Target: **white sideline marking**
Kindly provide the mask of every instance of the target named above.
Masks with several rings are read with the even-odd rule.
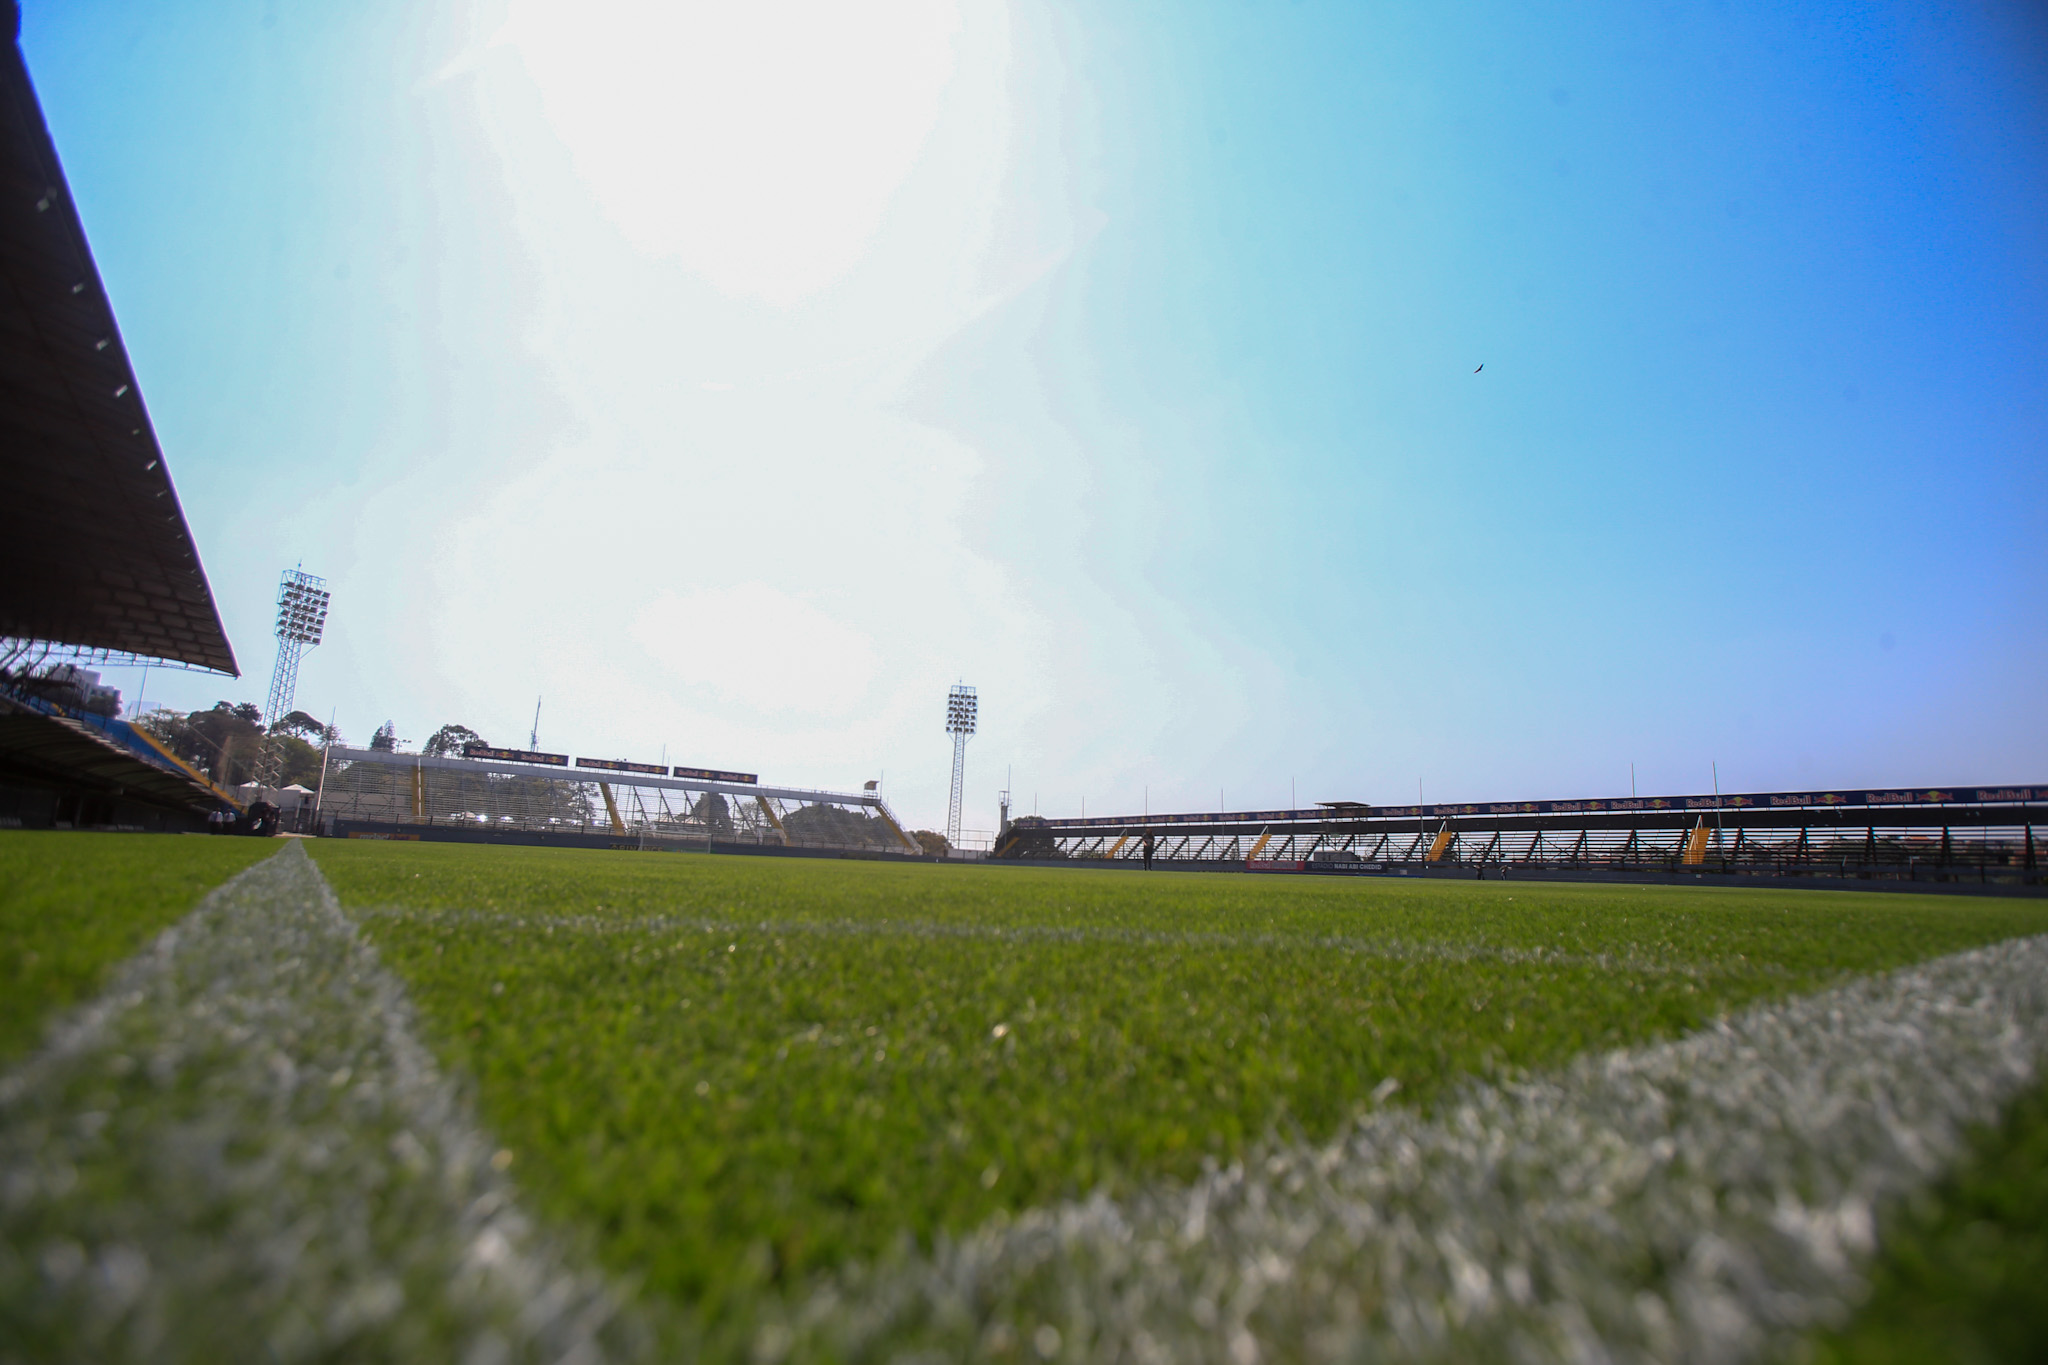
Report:
[[[1042,1355],[1102,1361],[1436,1360],[1741,1362],[1785,1349],[1804,1331],[1841,1320],[1857,1301],[1881,1206],[1939,1174],[1956,1156],[1967,1124],[1990,1120],[2033,1075],[2048,1034],[2048,936],[1979,949],[1744,1014],[1675,1042],[1583,1058],[1547,1080],[1470,1088],[1433,1116],[1382,1110],[1330,1143],[1267,1150],[1187,1185],[1158,1186],[1122,1203],[1098,1197],[1002,1219],[910,1262],[844,1274],[757,1336],[757,1355],[932,1356]]]
[[[0,1313],[45,1358],[101,1360],[383,1358],[462,1361],[597,1361],[603,1345],[632,1342],[617,1296],[596,1276],[570,1268],[513,1205],[509,1182],[492,1168],[495,1150],[414,1034],[404,991],[355,932],[297,840],[227,883],[120,969],[107,992],[56,1026],[44,1048],[0,1081]]]

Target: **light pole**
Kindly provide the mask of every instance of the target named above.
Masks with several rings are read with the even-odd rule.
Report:
[[[964,777],[964,758],[967,739],[977,730],[978,704],[975,687],[955,684],[948,695],[945,730],[955,738],[946,837],[949,848],[959,846]]]
[[[267,733],[292,710],[300,657],[304,648],[320,644],[331,597],[323,579],[296,569],[283,573],[278,596],[275,631],[279,645],[264,718],[266,737],[258,774],[261,785],[276,786],[282,770],[283,752],[277,736]]]

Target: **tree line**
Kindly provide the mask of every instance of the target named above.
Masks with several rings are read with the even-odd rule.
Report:
[[[340,743],[340,733],[302,711],[294,710],[265,731],[260,709],[252,703],[217,702],[211,709],[181,713],[163,706],[140,715],[134,722],[178,757],[222,786],[231,787],[253,780],[267,741],[276,743],[284,760],[278,785],[316,786],[321,771],[321,743]]]
[[[254,779],[266,742],[275,742],[284,757],[279,785],[317,786],[321,770],[323,745],[344,743],[339,731],[296,709],[265,730],[260,709],[252,703],[232,703],[222,700],[209,709],[183,713],[161,706],[136,717],[134,724],[147,731],[175,755],[222,786],[235,786]],[[484,742],[478,732],[459,724],[447,724],[436,731],[423,748],[427,756],[460,756],[468,745]],[[388,720],[374,731],[369,748],[395,752],[399,744],[394,723]]]

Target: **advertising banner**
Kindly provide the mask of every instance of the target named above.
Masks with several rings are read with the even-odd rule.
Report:
[[[758,774],[678,766],[672,769],[673,775],[677,778],[750,785],[756,785],[759,781]]]
[[[466,746],[463,752],[465,758],[494,761],[524,763],[567,768],[570,763],[570,755],[499,748],[479,744]]]
[[[667,775],[667,768],[663,766],[629,762],[578,757],[575,761],[575,766],[580,769],[595,769],[614,772],[641,773],[659,776]]]

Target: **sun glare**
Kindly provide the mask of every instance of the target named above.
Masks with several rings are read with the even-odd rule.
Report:
[[[948,0],[885,0],[853,7],[814,0],[770,0],[748,5],[662,4],[614,0],[569,7],[519,0],[500,39],[518,49],[580,176],[608,216],[640,251],[678,259],[725,292],[789,304],[828,285],[853,266],[881,221],[891,197],[914,168],[938,118],[943,90],[954,71],[960,17]]]

